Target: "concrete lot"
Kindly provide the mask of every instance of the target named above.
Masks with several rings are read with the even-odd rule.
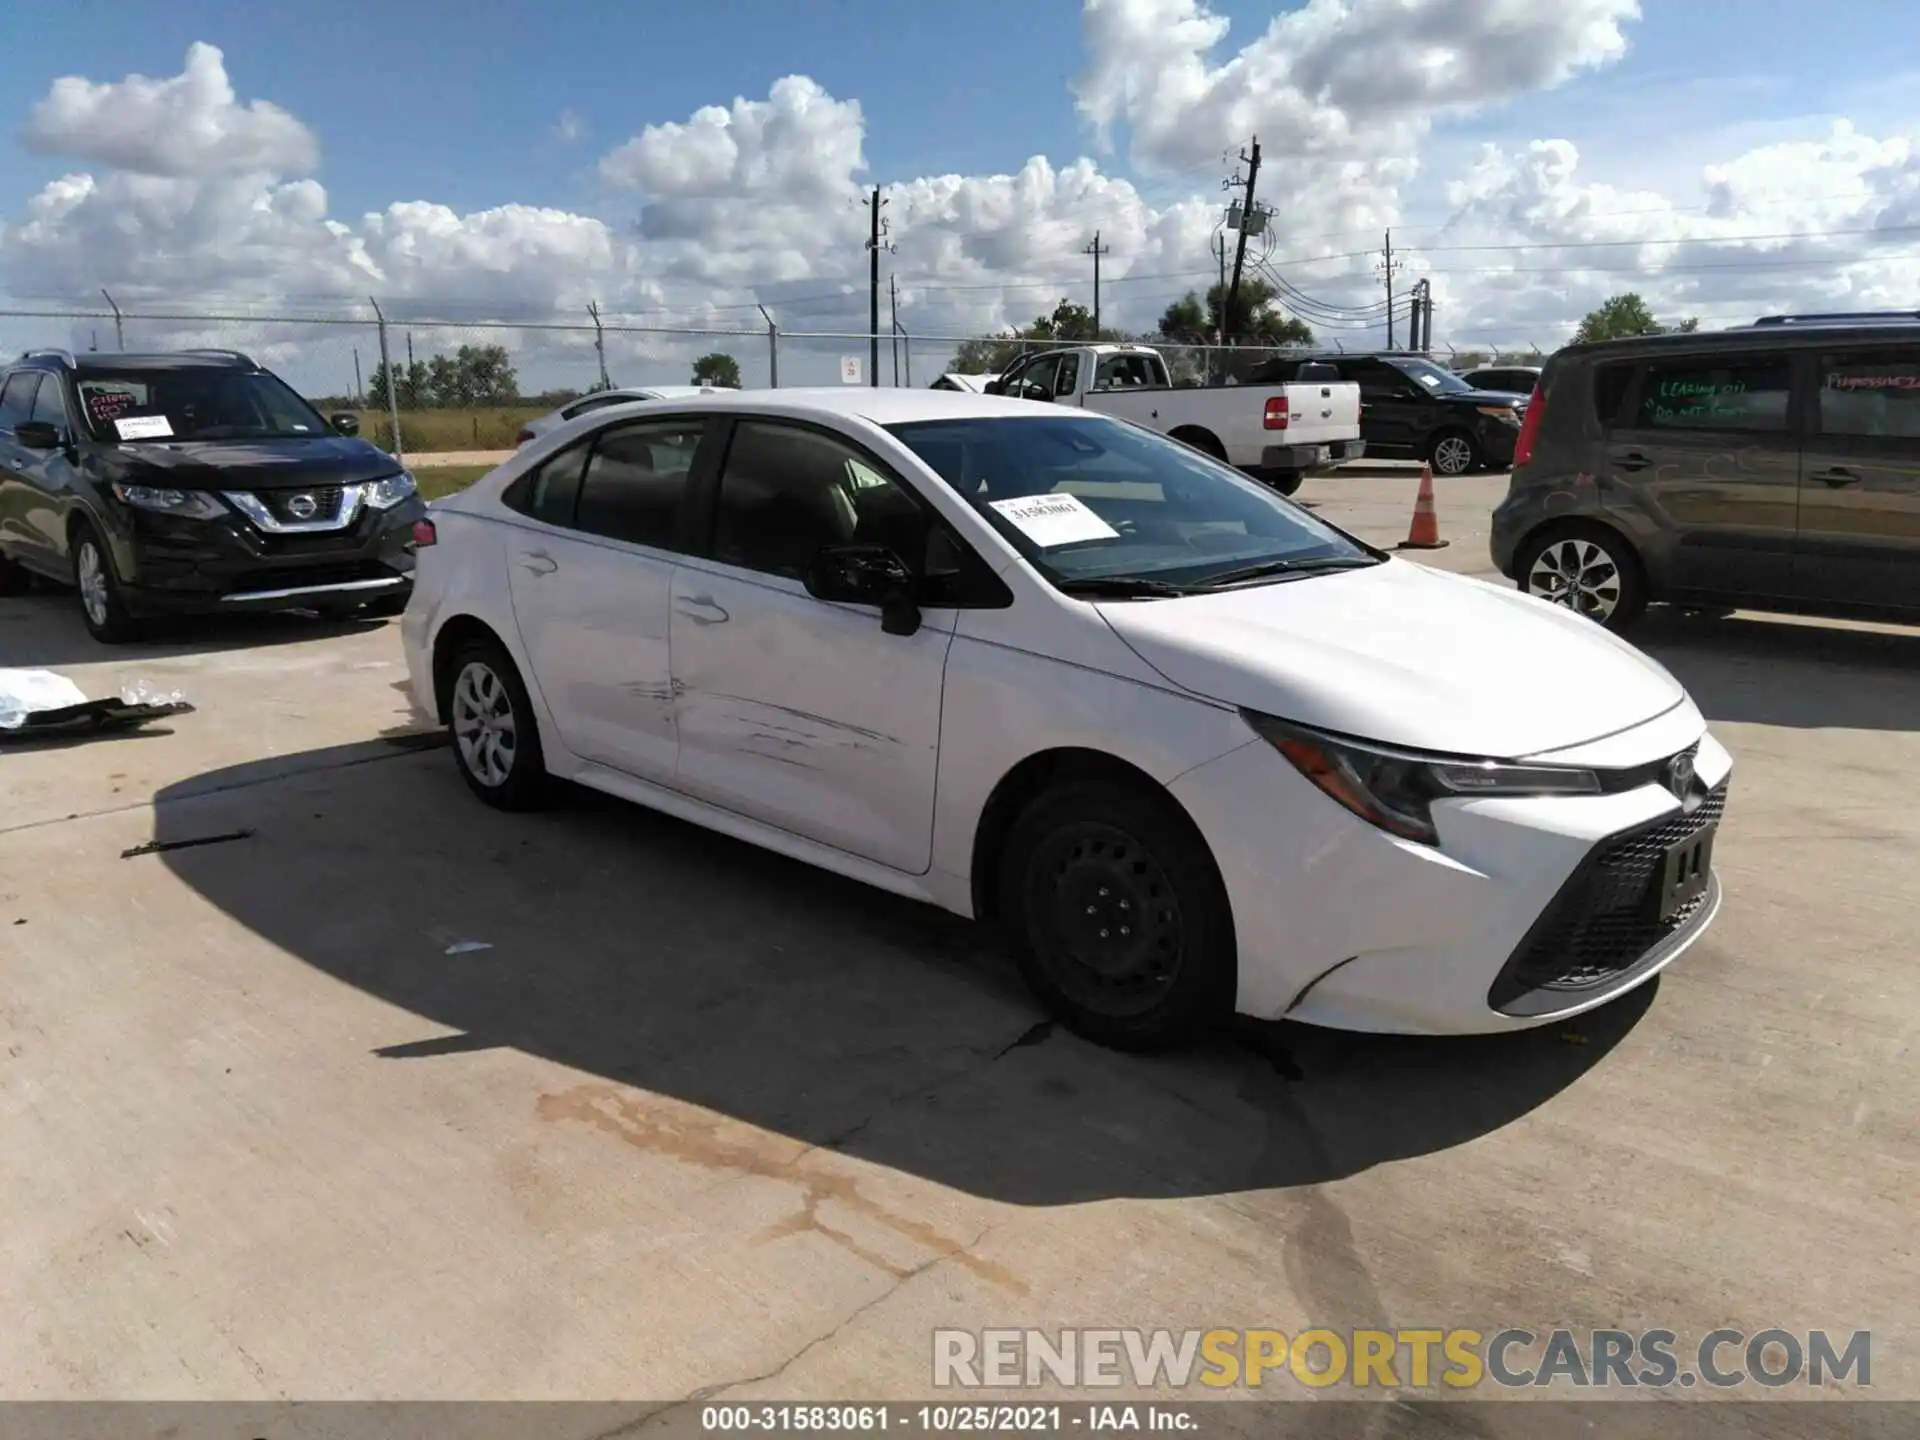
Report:
[[[970,927],[660,817],[587,796],[531,819],[496,815],[469,799],[443,750],[420,748],[393,625],[324,628],[295,616],[221,625],[120,653],[95,646],[60,595],[0,601],[0,664],[54,665],[97,694],[138,676],[185,689],[200,709],[146,735],[0,754],[0,1305],[0,1398],[927,1396],[934,1326],[1458,1327],[1872,1328],[1875,1394],[1920,1398],[1913,1200],[1920,1195],[1920,816],[1920,632],[1757,619],[1651,619],[1641,640],[1688,685],[1740,762],[1718,857],[1728,897],[1718,926],[1657,985],[1572,1026],[1495,1039],[1427,1043],[1258,1026],[1178,1058],[1108,1055],[1046,1026],[1008,968]],[[1405,535],[1411,471],[1313,481],[1303,498],[1375,541]],[[1505,477],[1442,483],[1443,566],[1485,572],[1485,516]],[[129,847],[243,832],[247,838],[123,859]]]

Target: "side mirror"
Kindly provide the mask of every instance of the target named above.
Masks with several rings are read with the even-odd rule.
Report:
[[[44,451],[58,449],[64,443],[58,427],[47,421],[25,421],[16,426],[14,433],[16,443],[27,449]]]
[[[998,378],[987,381],[983,386],[983,393],[991,395],[1003,395],[1003,384]]]
[[[361,430],[358,416],[350,412],[340,412],[330,416],[330,423],[339,434],[350,437],[357,436]]]
[[[914,595],[915,581],[913,573],[894,551],[881,545],[857,544],[822,548],[806,571],[805,584],[809,594],[824,601],[879,606],[884,633],[910,636],[920,628],[922,616]]]

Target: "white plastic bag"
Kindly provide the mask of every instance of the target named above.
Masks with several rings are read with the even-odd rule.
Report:
[[[87,698],[74,682],[51,671],[34,669],[0,669],[0,729],[18,729],[32,713],[86,704]]]

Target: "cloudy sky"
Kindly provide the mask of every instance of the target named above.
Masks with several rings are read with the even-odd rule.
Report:
[[[753,328],[763,303],[785,331],[865,329],[867,187],[882,187],[902,326],[923,336],[984,332],[1093,293],[1089,241],[1102,237],[1107,322],[1145,330],[1172,298],[1209,280],[1231,159],[1258,137],[1261,199],[1276,208],[1263,259],[1348,348],[1383,341],[1378,251],[1392,228],[1401,289],[1430,280],[1439,348],[1553,346],[1608,293],[1638,288],[1663,316],[1697,315],[1709,328],[1779,309],[1892,307],[1920,303],[1920,115],[1914,103],[1920,29],[1896,0],[1084,0],[974,0],[950,7],[857,0],[736,0],[564,10],[520,0],[291,6],[183,0],[156,7],[83,0],[36,10],[31,43],[0,46],[0,103],[13,105],[10,142],[0,146],[0,298],[9,310],[103,309],[102,288],[133,315],[360,316],[371,293],[430,349],[461,338],[508,340],[542,378],[592,379],[590,335],[431,328],[425,320],[584,319],[588,301],[624,326]],[[313,386],[372,354],[365,329],[135,320],[127,342],[249,343]],[[765,343],[616,333],[607,348],[616,381],[684,379],[687,355],[725,347],[764,382]],[[0,344],[88,343],[112,318],[45,321],[0,317]],[[847,342],[782,348],[783,382],[827,379]],[[920,343],[921,384],[947,347]]]

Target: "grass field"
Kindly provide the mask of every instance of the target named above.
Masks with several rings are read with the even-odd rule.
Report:
[[[429,500],[438,499],[462,490],[495,467],[483,465],[450,465],[448,466],[422,467],[413,471],[420,493]]]
[[[528,420],[547,413],[548,407],[528,405],[461,409],[431,409],[400,412],[401,435],[408,452],[428,453],[439,451],[502,450],[513,449],[521,426]],[[391,422],[386,410],[368,409],[353,412],[360,418],[362,436],[383,449],[393,450]]]

